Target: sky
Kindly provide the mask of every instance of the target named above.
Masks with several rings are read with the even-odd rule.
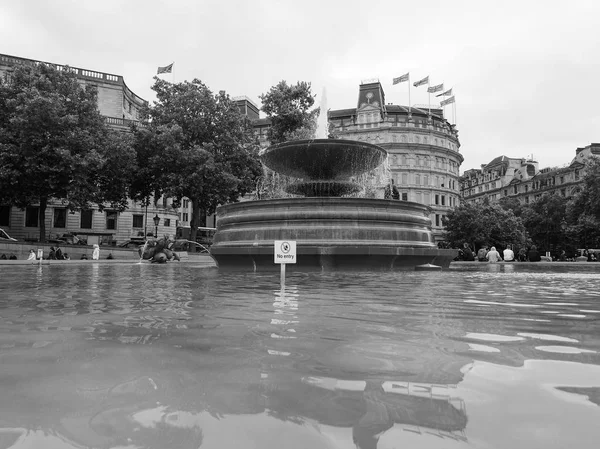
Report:
[[[408,83],[392,85],[392,79],[409,72],[412,82],[429,75],[431,85],[444,83],[445,89],[453,88],[455,107],[446,107],[447,119],[457,126],[464,161],[460,172],[488,163],[497,156],[533,157],[541,168],[568,165],[574,157],[576,148],[600,141],[599,83],[600,77],[600,1],[487,0],[419,1],[393,0],[311,0],[295,1],[273,0],[0,0],[0,53],[120,75],[131,90],[151,103],[156,98],[151,88],[157,67],[174,63],[172,75],[160,75],[175,83],[200,78],[213,92],[224,90],[232,96],[246,95],[260,106],[259,96],[283,79],[292,85],[299,81],[311,82],[317,106],[325,88],[328,109],[356,108],[360,80],[380,79],[388,103],[408,105]],[[429,99],[425,87],[410,88],[411,104],[427,104]],[[432,106],[441,99],[431,95]]]

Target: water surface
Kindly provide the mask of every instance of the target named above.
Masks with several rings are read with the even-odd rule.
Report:
[[[469,265],[438,273],[309,273],[288,275],[285,289],[280,288],[278,274],[227,274],[186,264],[91,264],[0,267],[0,448],[389,448],[412,447],[435,448],[596,448],[600,437],[600,275],[584,264],[557,268],[510,265]]]

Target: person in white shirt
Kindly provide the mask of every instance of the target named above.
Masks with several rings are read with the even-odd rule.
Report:
[[[93,250],[92,259],[95,260],[99,260],[100,255],[100,251],[98,243],[93,245]]]
[[[492,247],[486,256],[487,260],[491,263],[495,263],[502,260],[501,256],[500,256],[499,252],[497,252],[495,247]]]
[[[514,253],[510,246],[506,246],[508,247],[503,251],[503,257],[505,262],[510,262],[514,261],[514,257],[515,257]]]
[[[32,249],[30,249],[29,255],[27,260],[36,260],[36,254],[34,250]]]

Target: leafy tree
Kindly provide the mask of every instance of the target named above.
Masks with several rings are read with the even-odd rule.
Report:
[[[157,194],[162,193],[174,198],[176,203],[184,197],[190,198],[193,210],[190,222],[191,239],[195,240],[201,211],[207,214],[214,214],[218,205],[238,201],[240,197],[254,189],[255,178],[261,174],[261,166],[258,157],[258,144],[252,136],[251,128],[247,119],[241,115],[237,106],[224,91],[214,94],[198,79],[175,84],[156,78],[152,88],[157,94],[157,101],[144,112],[150,122],[147,128],[136,133],[138,158],[146,161],[141,166],[141,173],[147,177],[145,181],[138,177],[131,194],[137,198],[143,198],[153,191]]]
[[[271,126],[268,132],[268,138],[272,145],[290,140],[314,138],[316,130],[316,120],[319,114],[319,108],[309,111],[314,104],[314,96],[311,92],[311,84],[306,82],[299,82],[295,85],[288,85],[286,81],[282,80],[275,86],[271,87],[269,91],[259,97],[262,102],[262,111],[271,119]]]
[[[566,227],[566,221],[567,199],[559,195],[551,195],[545,194],[528,206],[523,208],[521,217],[531,239],[539,248],[548,251],[559,248],[564,249],[567,242]]]
[[[109,207],[122,210],[126,207],[128,177],[133,161],[133,154],[123,134],[118,135],[110,132],[97,108],[97,91],[91,86],[82,87],[78,82],[75,74],[67,66],[60,71],[49,65],[18,65],[5,80],[0,80],[0,168],[0,202],[12,204],[22,208],[39,204],[39,216],[40,240],[45,242],[45,212],[50,199],[61,199],[70,210],[85,209],[96,203],[100,208]]]
[[[497,204],[490,204],[487,200],[480,204],[465,203],[451,210],[443,219],[445,240],[455,247],[461,247],[463,243],[467,243],[472,247],[477,249],[485,245],[489,245],[503,248],[510,244],[521,246],[527,244],[528,236],[522,222],[511,210],[506,210]]]
[[[566,220],[568,224],[568,235],[577,243],[580,248],[596,248],[600,247],[600,158],[592,157],[586,162],[585,173],[581,182],[581,191],[575,195],[567,205],[566,216]]]

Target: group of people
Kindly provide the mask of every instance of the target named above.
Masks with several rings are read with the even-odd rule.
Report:
[[[465,261],[474,261],[496,263],[501,261],[510,262],[518,261],[523,262],[527,261],[534,262],[541,261],[541,257],[534,244],[528,251],[524,248],[521,248],[516,256],[510,244],[502,251],[502,255],[493,245],[489,250],[487,246],[481,247],[475,254],[467,243],[464,243],[463,247],[460,251],[459,257]]]
[[[51,245],[50,251],[46,260],[71,260],[70,256],[62,251],[58,245],[56,247]],[[93,244],[92,260],[99,260],[100,254],[99,244]],[[27,261],[28,260],[38,260],[37,254],[34,249],[30,249]],[[88,258],[86,254],[82,254],[81,259],[86,261]]]

